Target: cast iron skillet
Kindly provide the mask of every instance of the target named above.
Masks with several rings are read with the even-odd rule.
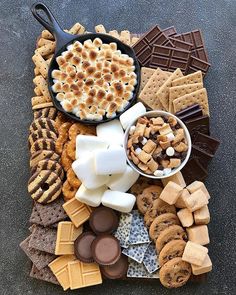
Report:
[[[93,125],[109,121],[119,117],[122,113],[132,106],[136,100],[138,93],[140,82],[140,67],[138,61],[134,52],[132,48],[123,43],[119,40],[111,36],[104,34],[96,33],[92,33],[80,35],[72,35],[63,31],[59,25],[51,12],[47,6],[40,2],[36,2],[36,3],[32,5],[31,10],[33,15],[38,21],[41,24],[55,37],[56,43],[56,47],[54,56],[50,64],[48,74],[48,86],[50,95],[55,106],[58,110],[62,112],[67,116],[76,121],[87,124]],[[56,94],[52,91],[53,79],[51,76],[51,74],[54,69],[58,69],[58,65],[55,59],[62,54],[62,52],[67,50],[67,46],[75,41],[79,41],[82,43],[88,39],[94,40],[96,38],[100,38],[104,43],[108,43],[113,42],[117,43],[117,48],[123,53],[128,55],[133,58],[135,67],[135,72],[137,76],[137,83],[133,92],[133,96],[126,108],[121,112],[117,113],[117,115],[113,118],[108,118],[104,117],[102,121],[82,120],[72,113],[66,112],[62,107],[60,103],[56,98]],[[43,18],[39,13],[40,11],[46,13],[47,19]]]

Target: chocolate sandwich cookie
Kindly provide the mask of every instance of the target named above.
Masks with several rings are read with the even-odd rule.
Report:
[[[108,278],[111,279],[117,279],[125,277],[126,274],[128,269],[128,257],[122,254],[118,261],[115,264],[107,266],[101,266],[100,269],[103,275]]]
[[[29,180],[28,185],[28,191],[32,198],[36,201],[43,204],[49,203],[56,199],[60,195],[62,186],[62,183],[60,177],[55,173],[51,171],[47,170],[42,170],[38,172],[37,171],[34,175],[33,174]]]
[[[55,141],[57,140],[57,136],[54,132],[47,129],[39,129],[31,133],[30,134],[28,138],[28,142],[29,148],[33,145],[34,142],[41,138],[45,138],[52,139]]]
[[[165,245],[169,242],[173,240],[182,240],[187,241],[187,235],[185,231],[181,226],[177,225],[171,225],[171,226],[162,231],[156,241],[156,248],[159,253]]]
[[[162,187],[155,185],[151,185],[143,190],[143,192],[137,196],[136,201],[137,206],[139,211],[143,214],[145,214],[148,209],[149,208],[151,207],[154,201],[155,200],[159,197],[163,189]]]
[[[46,159],[49,159],[58,162],[60,161],[60,156],[56,153],[54,151],[46,150],[40,150],[34,153],[33,153],[30,159],[30,167],[33,167],[37,165],[39,161]]]
[[[188,263],[182,260],[182,259],[178,257],[172,259],[166,263],[162,266],[159,273],[160,277],[160,281],[162,285],[168,288],[177,288],[182,286],[187,283],[191,275],[191,265]]]
[[[172,225],[179,225],[180,223],[178,218],[175,214],[171,213],[164,213],[166,214],[161,214],[161,215],[155,218],[150,227],[149,232],[150,237],[155,243],[157,239],[161,232],[162,231],[168,227]]]
[[[74,252],[76,257],[81,261],[87,263],[91,263],[94,261],[91,249],[92,242],[95,240],[96,236],[93,232],[84,232],[75,240],[74,245]]]
[[[169,242],[164,246],[159,254],[159,262],[160,266],[162,266],[168,261],[174,258],[178,257],[182,257],[186,244],[186,242],[182,240],[173,240]]]
[[[34,166],[31,170],[31,175],[32,175],[36,172],[38,172],[42,170],[49,170],[56,173],[60,178],[62,181],[64,177],[64,171],[61,165],[56,161],[54,161],[49,159],[45,159],[40,161],[39,161],[36,166]]]
[[[34,112],[34,119],[44,118],[48,118],[52,120],[55,120],[57,116],[57,112],[56,108],[52,107],[48,107],[35,111]]]
[[[155,200],[152,205],[146,212],[144,216],[144,220],[146,225],[149,227],[155,218],[160,215],[166,213],[171,213],[176,214],[176,209],[174,205],[170,205],[158,198],[158,199]]]
[[[96,234],[99,234],[104,233],[109,234],[116,230],[118,226],[119,222],[118,217],[114,210],[113,210],[104,206],[94,209],[89,219],[89,224],[91,228]]]
[[[116,263],[119,259],[121,255],[121,248],[118,239],[117,240],[114,236],[107,234],[102,234],[97,237],[92,243],[91,250],[92,248],[92,254],[95,261],[96,262],[100,265],[104,265],[104,266],[108,265],[112,265]]]
[[[40,118],[33,121],[30,126],[29,131],[31,133],[39,129],[47,129],[52,131],[57,134],[56,122],[55,121],[48,118]]]
[[[30,149],[30,153],[32,154],[40,150],[46,150],[55,151],[55,141],[51,139],[45,138],[39,138],[39,139],[35,141],[32,145]]]

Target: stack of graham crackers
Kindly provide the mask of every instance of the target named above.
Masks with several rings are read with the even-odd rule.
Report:
[[[139,96],[139,100],[151,109],[156,110],[156,109],[168,111],[174,114],[195,104],[198,104],[201,108],[204,115],[209,115],[209,111],[208,100],[207,92],[203,85],[203,81],[202,72],[200,71],[184,76],[180,69],[176,69],[174,72],[170,72],[164,71],[159,68],[155,69],[145,67],[141,67],[141,83]]]

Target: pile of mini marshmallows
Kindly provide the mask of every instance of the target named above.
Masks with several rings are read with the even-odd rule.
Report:
[[[81,202],[93,207],[98,207],[101,203],[105,206],[124,213],[128,213],[133,209],[136,199],[133,194],[126,193],[137,180],[140,175],[130,167],[126,161],[126,152],[123,145],[124,139],[124,130],[139,116],[144,114],[146,110],[143,104],[139,102],[132,107],[120,116],[120,120],[116,119],[106,123],[98,125],[96,131],[98,136],[82,135],[78,135],[76,139],[76,159],[71,166],[73,170],[82,183],[76,194],[76,198]]]

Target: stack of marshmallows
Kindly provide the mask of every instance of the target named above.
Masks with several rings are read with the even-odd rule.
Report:
[[[72,165],[73,170],[82,183],[76,194],[76,198],[81,202],[93,207],[97,207],[102,203],[103,205],[124,213],[130,212],[135,204],[136,199],[134,195],[126,193],[139,177],[139,174],[132,169],[126,162],[126,152],[124,146],[124,130],[139,116],[144,114],[146,110],[143,104],[139,102],[125,112],[120,116],[120,120],[117,119],[97,126],[96,131],[98,136],[78,135],[76,139],[76,159]]]

